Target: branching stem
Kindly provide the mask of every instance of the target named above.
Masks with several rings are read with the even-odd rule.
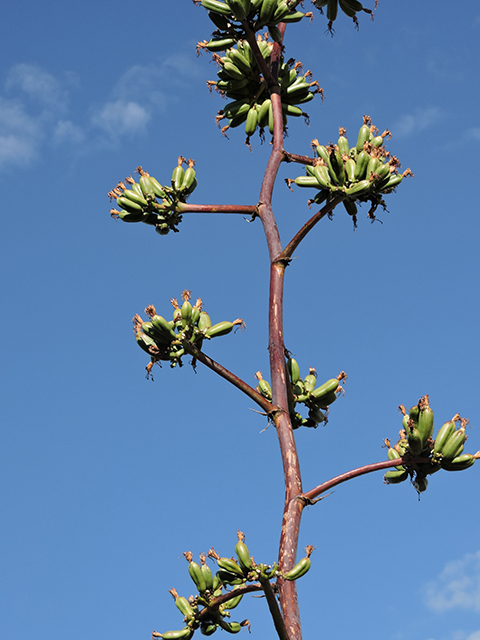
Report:
[[[277,261],[289,260],[300,243],[311,230],[321,219],[327,215],[343,200],[343,196],[337,195],[318,212],[308,220],[281,253],[277,258]]]
[[[178,203],[176,206],[176,212],[181,213],[216,213],[254,215],[257,211],[259,205],[236,205],[214,204],[200,204]]]
[[[222,365],[212,359],[187,340],[183,340],[182,345],[189,354],[216,373],[232,384],[244,393],[260,406],[268,416],[273,416],[279,409],[265,398],[257,391]]]
[[[422,463],[428,463],[430,459],[422,458],[412,458],[406,455],[405,457],[373,463],[360,467],[339,475],[321,484],[307,492],[302,494],[302,498],[309,503],[323,493],[340,484],[346,481],[365,474],[384,469],[396,466],[403,463],[408,465]]]
[[[263,588],[276,631],[280,640],[290,640],[286,630],[284,621],[275,596],[272,586],[268,580],[260,578],[260,582]]]

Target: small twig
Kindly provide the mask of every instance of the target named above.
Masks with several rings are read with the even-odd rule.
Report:
[[[290,640],[286,630],[284,620],[271,585],[268,579],[263,579],[260,577],[259,579],[264,591],[270,612],[273,619],[276,631],[280,640]]]
[[[188,353],[189,353],[196,359],[239,389],[260,406],[266,413],[270,417],[274,415],[279,409],[265,398],[258,392],[244,381],[227,369],[222,365],[218,363],[201,351],[187,340],[182,340],[182,345]]]
[[[286,247],[277,257],[274,261],[278,262],[290,259],[296,249],[300,243],[311,230],[320,220],[331,212],[343,199],[343,195],[337,195],[318,212],[307,221]]]
[[[257,212],[258,205],[236,205],[214,204],[201,204],[179,203],[176,206],[176,211],[183,214],[188,213],[213,213],[236,214],[249,214],[253,215]]]
[[[390,468],[402,464],[409,465],[429,462],[429,458],[412,458],[408,455],[403,457],[369,464],[352,470],[343,474],[337,476],[321,484],[307,492],[303,493],[301,497],[305,499],[308,504],[314,504],[313,500],[326,491],[346,481],[362,475],[376,471]]]

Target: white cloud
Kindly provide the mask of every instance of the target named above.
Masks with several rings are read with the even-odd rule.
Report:
[[[403,115],[392,128],[395,132],[395,136],[407,136],[413,133],[418,133],[439,122],[445,115],[439,107],[426,107],[424,108],[417,108],[414,113]]]
[[[475,139],[480,140],[480,127],[474,127],[468,131],[468,134],[474,137]]]
[[[37,104],[54,111],[64,111],[66,104],[66,94],[61,88],[59,83],[54,76],[37,66],[30,64],[23,63],[13,66],[9,71],[5,85],[7,91],[10,92],[17,90],[25,94]]]
[[[426,603],[428,607],[437,612],[443,612],[455,608],[476,611],[480,611],[480,551],[472,554],[468,554],[462,559],[448,563],[436,580],[429,582],[426,586]],[[480,631],[478,636],[469,640],[480,640]]]
[[[25,164],[29,162],[36,156],[41,140],[43,136],[41,127],[37,120],[28,115],[20,102],[12,100],[5,100],[0,97],[0,166],[9,164],[14,165]]]
[[[183,53],[176,53],[178,54],[167,56],[162,63],[162,68],[170,75],[173,70],[175,76],[194,77],[202,77],[206,74],[204,68],[192,60],[191,56]],[[215,68],[215,72],[213,75],[217,74]]]
[[[20,165],[27,164],[36,156],[37,150],[37,146],[34,141],[11,134],[9,134],[0,136],[0,167],[6,165]]]
[[[480,640],[480,630],[478,630],[467,637],[466,640]]]
[[[114,136],[122,134],[135,134],[144,130],[151,116],[148,110],[136,102],[130,101],[128,102],[120,99],[114,102],[108,102],[98,111],[92,117],[93,124],[101,128],[110,135]]]
[[[65,142],[70,143],[80,143],[85,140],[85,136],[81,128],[73,123],[69,120],[61,120],[56,123],[54,134],[54,139],[56,143],[61,143]]]
[[[69,91],[73,88],[78,90],[80,81],[76,74],[66,71],[58,78],[38,65],[26,63],[15,64],[8,71],[3,89],[0,93],[0,169],[13,165],[24,165],[37,158],[46,146],[65,144],[82,146],[90,152],[106,143],[110,144],[118,135],[137,135],[144,132],[153,115],[159,112],[165,112],[169,103],[177,101],[189,88],[191,79],[203,73],[199,62],[192,61],[189,56],[181,54],[168,57],[157,64],[135,65],[127,69],[111,89],[110,95],[103,104],[92,105],[85,126],[77,124],[69,111]]]

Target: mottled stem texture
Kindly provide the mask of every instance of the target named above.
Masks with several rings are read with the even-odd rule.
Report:
[[[272,102],[274,127],[272,148],[262,183],[259,198],[259,215],[262,222],[268,248],[270,260],[269,319],[269,349],[272,401],[280,410],[275,413],[274,421],[280,446],[285,482],[285,499],[278,560],[280,570],[286,572],[294,566],[296,559],[300,518],[303,502],[293,499],[302,493],[302,487],[299,463],[288,406],[288,382],[285,363],[285,352],[283,328],[283,293],[285,269],[290,259],[283,259],[281,242],[271,203],[275,180],[281,163],[285,158],[283,146],[283,122],[280,92],[278,81],[278,68],[282,50],[282,43],[276,43],[272,52],[269,73],[264,73]],[[282,640],[301,640],[301,628],[298,601],[295,581],[287,581],[279,580],[279,600],[283,619],[284,629],[280,631],[275,620],[277,633]],[[245,24],[247,37],[260,68],[264,72],[265,63],[258,49],[253,32]],[[280,29],[283,33],[286,25],[280,25]]]

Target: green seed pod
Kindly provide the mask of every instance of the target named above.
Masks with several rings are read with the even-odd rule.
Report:
[[[195,614],[189,602],[185,597],[177,596],[175,599],[175,603],[177,607],[185,617],[189,618],[194,618]]]
[[[300,372],[298,364],[296,360],[290,357],[287,361],[287,368],[290,378],[292,385],[296,384],[300,378]]]
[[[474,464],[476,458],[472,455],[468,454],[464,454],[456,457],[452,461],[442,460],[441,463],[441,467],[448,471],[457,471],[464,470],[470,467]]]
[[[352,217],[356,217],[356,216],[358,212],[357,206],[354,201],[353,201],[349,199],[344,199],[342,202],[347,213]]]
[[[424,448],[423,441],[422,437],[418,429],[414,427],[407,427],[407,436],[410,454],[415,457],[419,456]]]
[[[181,309],[182,326],[185,327],[191,323],[192,317],[192,306],[188,299],[186,299],[183,303]]]
[[[356,161],[352,158],[350,157],[346,160],[345,165],[345,171],[347,178],[350,182],[354,182],[355,180]]]
[[[328,380],[319,387],[315,389],[311,392],[311,396],[316,399],[320,398],[324,396],[328,393],[336,391],[339,385],[339,381],[336,377]]]
[[[201,311],[198,322],[198,327],[200,331],[204,331],[208,329],[212,326],[212,322],[209,316],[206,312],[202,311]]]
[[[420,408],[418,404],[411,407],[408,415],[410,420],[414,420],[413,421],[416,427],[417,425],[420,412]]]
[[[361,150],[356,159],[356,162],[354,174],[354,178],[357,182],[357,180],[362,180],[366,177],[367,168],[370,157],[367,151]]]
[[[211,52],[217,52],[224,51],[228,49],[234,45],[236,41],[232,38],[219,37],[217,38],[213,38],[204,46]]]
[[[284,579],[291,581],[297,579],[301,577],[307,573],[311,566],[311,561],[309,557],[305,557],[300,560],[291,570],[284,574]]]
[[[391,470],[386,472],[384,476],[384,482],[387,484],[397,484],[402,482],[407,479],[409,473],[405,470]]]
[[[319,189],[321,185],[320,184],[316,176],[298,176],[293,182],[298,186],[304,188],[312,188]]]
[[[413,483],[414,488],[420,493],[426,491],[428,485],[428,481],[426,477],[424,475],[420,474],[417,472],[415,479]]]
[[[118,206],[120,206],[122,209],[132,213],[143,213],[143,206],[138,203],[133,201],[127,197],[119,196],[116,201]]]
[[[241,601],[243,597],[243,594],[241,594],[237,596],[233,598],[232,598],[223,604],[222,607],[223,610],[231,610],[237,607],[238,605]]]
[[[166,198],[166,193],[164,190],[163,186],[152,176],[150,176],[150,181],[154,190],[156,196],[162,199]]]
[[[247,545],[244,542],[244,534],[240,531],[238,531],[238,541],[235,547],[235,552],[238,558],[239,563],[243,570],[248,571],[253,570],[253,565]]]
[[[182,629],[175,631],[168,631],[161,634],[161,637],[165,640],[190,640],[193,636],[194,630],[187,626]]]
[[[143,222],[145,218],[145,215],[143,211],[137,211],[133,212],[122,209],[118,212],[118,216],[121,220],[129,223],[138,222]]]
[[[245,579],[240,577],[238,574],[228,571],[222,570],[217,571],[218,577],[221,583],[224,584],[234,585],[238,585],[243,583]]]
[[[453,434],[455,431],[455,424],[454,419],[443,424],[439,431],[435,440],[432,458],[436,459],[442,456],[444,446],[448,440]]]
[[[200,625],[200,631],[202,635],[209,636],[213,634],[216,630],[218,626],[218,625],[213,623],[207,622],[202,622]]]
[[[329,170],[328,166],[324,164],[317,164],[314,168],[314,173],[319,185],[325,189],[332,189],[332,177]]]
[[[200,566],[192,560],[192,555],[189,551],[184,554],[189,563],[188,570],[191,577],[199,592],[199,593],[203,593],[206,589],[206,585],[205,578]]]
[[[310,367],[309,372],[309,373],[304,380],[304,387],[305,393],[312,393],[315,388],[317,377],[316,370]]]
[[[201,4],[208,10],[223,15],[230,16],[231,12],[230,7],[226,3],[219,0],[201,0]]]
[[[394,448],[389,446],[387,455],[389,460],[392,460],[397,459],[402,457],[400,453]],[[399,465],[395,468],[398,470],[404,471],[405,467],[401,465]]]
[[[220,618],[219,623],[222,628],[230,633],[238,633],[241,629],[241,624],[237,622],[228,622]]]
[[[363,150],[365,142],[368,142],[370,138],[370,129],[367,123],[370,122],[370,118],[368,116],[364,116],[364,123],[360,129],[358,135],[357,140],[356,149],[359,154]]]
[[[219,567],[225,571],[227,571],[238,576],[243,577],[244,571],[234,560],[224,557],[217,559],[217,563]]]
[[[213,576],[212,572],[210,568],[206,563],[202,562],[201,567],[200,566],[205,581],[206,589],[207,590],[211,591],[213,588]]]
[[[432,437],[434,428],[434,415],[433,411],[429,405],[428,394],[422,398],[420,405],[420,410],[418,418],[418,423],[417,427],[422,439],[423,448],[427,445],[428,440]]]
[[[313,407],[309,409],[308,415],[311,420],[315,422],[315,425],[326,422],[327,420],[327,416],[317,407]]]
[[[151,322],[155,330],[156,330],[162,335],[173,340],[177,340],[178,336],[177,335],[172,328],[171,324],[165,320],[162,316],[155,315],[151,318]]]
[[[369,180],[365,179],[355,183],[351,186],[344,189],[345,194],[350,197],[354,196],[359,197],[365,195],[370,191],[372,184]]]
[[[338,140],[338,146],[339,150],[342,155],[344,154],[348,155],[349,153],[349,145],[348,140],[345,136],[346,131],[347,130],[341,127],[340,126],[339,131],[340,136]]]
[[[138,194],[137,192],[132,189],[125,189],[122,194],[121,198],[126,198],[132,202],[138,204],[143,208],[148,205],[147,200],[143,196]]]
[[[444,461],[448,462],[460,455],[463,451],[464,444],[466,439],[465,430],[465,425],[462,425],[462,427],[450,436],[444,445],[442,453],[443,453],[442,462],[441,460],[442,467]]]
[[[142,174],[139,180],[140,185],[143,193],[147,198],[154,199],[156,194],[154,188],[153,183],[150,178],[147,174]]]
[[[243,324],[243,320],[238,319],[233,322],[224,321],[216,324],[206,329],[205,334],[206,338],[211,338],[226,335],[231,332],[235,325],[239,325]]]

